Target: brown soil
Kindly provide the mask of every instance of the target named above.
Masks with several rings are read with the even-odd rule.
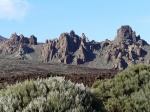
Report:
[[[0,64],[1,74],[2,74],[0,77],[0,84],[4,86],[8,85],[9,84],[15,84],[16,82],[20,82],[31,79],[35,80],[38,78],[46,78],[50,77],[59,76],[65,77],[65,79],[70,80],[73,82],[78,83],[83,83],[84,85],[91,86],[95,81],[104,79],[109,78],[113,78],[118,71],[113,70],[99,69],[89,68],[78,66],[67,65],[55,63],[36,63],[24,61],[16,60],[1,60]]]
[[[117,73],[116,71],[108,72],[106,71],[105,73],[97,74],[89,74],[91,73],[85,74],[58,74],[50,73],[36,74],[32,73],[32,75],[30,72],[30,74],[15,76],[9,76],[0,78],[0,83],[4,85],[5,86],[9,84],[13,84],[17,82],[20,82],[31,79],[35,80],[39,78],[46,78],[50,77],[59,76],[65,77],[65,79],[70,80],[73,82],[78,83],[83,83],[84,85],[91,86],[95,81],[104,79],[113,78],[116,73]]]

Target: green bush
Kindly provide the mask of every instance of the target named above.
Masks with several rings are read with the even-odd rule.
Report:
[[[102,106],[100,100],[96,99],[91,93],[88,88],[84,87],[84,85],[82,84],[75,84],[70,81],[67,81],[60,77],[52,77],[48,79],[39,79],[35,81],[29,80],[31,81],[26,81],[22,83],[18,83],[16,84],[0,90],[0,112],[94,112],[98,112],[100,111]]]
[[[102,100],[107,111],[116,112],[116,111],[123,112],[121,111],[128,112],[150,112],[150,66],[148,65],[137,65],[128,68],[120,73],[119,73],[112,79],[103,80],[95,82],[92,87],[93,87],[94,94],[99,98],[102,99]]]

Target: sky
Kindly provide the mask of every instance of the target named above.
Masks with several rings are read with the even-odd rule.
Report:
[[[73,29],[78,36],[81,36],[83,32],[90,40],[94,40],[100,42],[106,39],[113,40],[117,34],[117,30],[123,25],[130,25],[135,32],[136,30],[136,34],[142,36],[140,37],[150,43],[150,0],[0,0],[0,35],[10,39],[10,35],[16,32],[18,35],[22,34],[26,37],[28,37],[32,34],[36,36],[39,42],[45,42],[46,39],[50,39],[59,38],[60,34],[65,32],[69,32]]]

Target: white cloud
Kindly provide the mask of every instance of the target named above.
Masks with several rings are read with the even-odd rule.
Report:
[[[22,20],[26,15],[29,8],[29,4],[27,0],[0,0],[0,18],[11,20]]]

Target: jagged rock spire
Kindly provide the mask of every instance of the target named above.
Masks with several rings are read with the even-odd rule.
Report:
[[[122,27],[117,30],[117,34],[115,38],[116,43],[117,42],[120,42],[126,40],[128,40],[132,42],[135,42],[139,39],[137,38],[136,37],[136,32],[132,30],[132,28],[128,25],[124,25],[126,26],[120,26]]]

